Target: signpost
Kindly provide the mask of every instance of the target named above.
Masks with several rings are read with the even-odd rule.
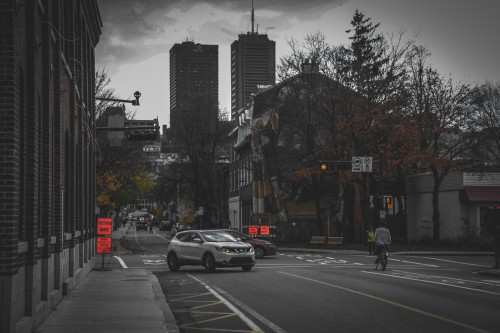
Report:
[[[111,218],[98,218],[97,223],[97,235],[102,235],[97,237],[96,248],[96,254],[102,254],[102,269],[104,269],[104,260],[105,254],[109,254],[112,253],[112,238],[108,236],[112,234],[112,230],[113,222]]]

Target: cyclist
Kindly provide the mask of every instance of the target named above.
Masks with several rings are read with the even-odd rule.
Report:
[[[382,251],[383,247],[389,246],[391,243],[391,235],[389,230],[385,228],[386,224],[385,220],[381,220],[383,221],[380,221],[380,225],[375,231],[374,237],[375,239],[376,252],[377,258],[375,262],[377,264],[379,263],[380,259],[380,255]]]

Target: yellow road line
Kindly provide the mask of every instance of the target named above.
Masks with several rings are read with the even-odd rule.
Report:
[[[287,275],[301,279],[310,281],[329,286],[346,291],[381,301],[398,307],[418,313],[424,315],[447,322],[459,326],[464,327],[473,331],[484,333],[489,333],[488,331],[480,329],[470,325],[466,324],[444,317],[431,313],[408,306],[392,301],[352,289],[344,287],[321,281],[302,276],[280,271],[281,274]]]
[[[181,326],[181,328],[186,329],[201,330],[208,331],[227,332],[232,332],[251,333],[261,333],[260,331],[242,330],[225,329],[219,328],[213,328],[195,327],[187,327]]]
[[[177,301],[189,299],[198,297],[202,296],[211,295],[210,293],[203,293],[199,294],[191,294],[184,297],[172,299],[169,300],[171,301]],[[180,296],[179,294],[178,296]]]
[[[188,327],[196,324],[200,324],[209,322],[213,321],[227,318],[237,316],[240,314],[236,313],[232,313],[227,315],[226,315],[209,319],[204,320],[200,321],[198,321],[185,325],[185,327]]]

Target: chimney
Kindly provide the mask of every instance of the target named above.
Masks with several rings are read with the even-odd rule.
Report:
[[[319,73],[319,63],[313,61],[312,63],[309,58],[306,58],[304,62],[301,66],[301,72],[304,73]]]

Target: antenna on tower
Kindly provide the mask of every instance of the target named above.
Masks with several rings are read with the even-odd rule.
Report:
[[[252,34],[254,34],[254,5],[253,0],[252,1],[252,10],[251,14],[252,28]]]

